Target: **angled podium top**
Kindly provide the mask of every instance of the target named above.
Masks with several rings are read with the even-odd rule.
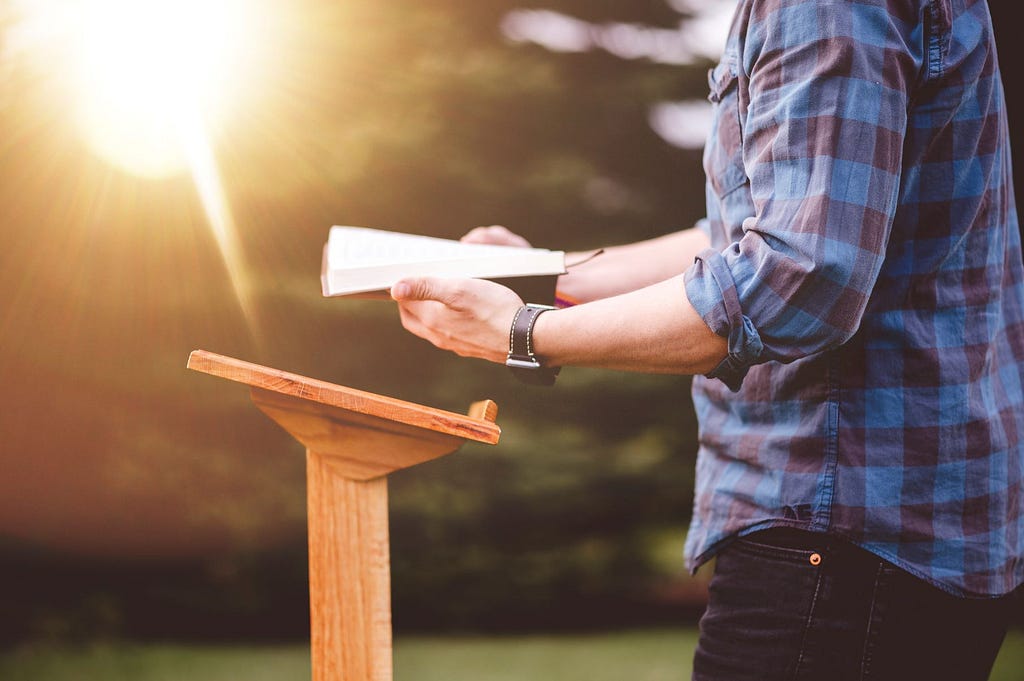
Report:
[[[352,479],[366,480],[450,453],[468,440],[491,444],[499,442],[500,428],[495,422],[498,407],[490,399],[473,403],[468,416],[330,383],[202,350],[195,350],[189,356],[187,368],[249,385],[254,403],[312,452],[330,457],[340,473]]]

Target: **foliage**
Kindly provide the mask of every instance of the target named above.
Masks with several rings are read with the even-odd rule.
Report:
[[[515,628],[672,619],[700,599],[700,585],[687,587],[679,553],[690,507],[695,430],[686,380],[567,369],[553,391],[523,388],[501,368],[447,356],[401,331],[391,305],[319,297],[319,249],[332,223],[360,224],[453,237],[478,224],[504,223],[543,246],[576,248],[641,238],[691,224],[700,215],[703,187],[698,152],[670,148],[647,126],[648,109],[658,101],[703,95],[705,64],[677,66],[622,60],[600,52],[558,55],[503,39],[498,28],[512,2],[282,0],[275,52],[253,101],[216,139],[216,155],[235,222],[246,281],[233,281],[188,176],[155,180],[128,176],[89,155],[70,120],[59,74],[4,53],[0,124],[7,133],[0,149],[0,238],[0,318],[4,478],[0,522],[8,614],[5,637],[75,638],[100,633],[131,636],[302,636],[305,628],[303,452],[249,405],[244,389],[184,371],[187,353],[198,347],[359,388],[459,411],[483,396],[499,401],[504,442],[395,476],[392,485],[395,610],[398,626]],[[672,25],[680,16],[664,3],[616,1],[548,3],[584,19]],[[238,288],[253,301],[247,311],[235,296]]]
[[[498,27],[516,5],[508,0],[276,1],[275,47],[250,102],[216,138],[216,156],[238,234],[246,281],[233,282],[189,177],[158,180],[129,177],[89,155],[79,138],[53,60],[20,60],[13,32],[0,34],[0,207],[0,341],[2,493],[0,497],[0,599],[6,604],[0,637],[73,640],[107,636],[294,639],[307,631],[302,449],[252,408],[243,389],[184,371],[187,352],[199,347],[363,389],[459,411],[484,396],[499,402],[503,439],[498,448],[468,447],[455,456],[395,475],[391,487],[395,616],[398,627],[513,629],[676,621],[700,603],[702,583],[684,577],[679,554],[690,507],[695,430],[685,379],[566,369],[553,391],[519,386],[502,368],[448,356],[403,333],[389,304],[321,299],[318,292],[319,247],[333,223],[359,224],[453,237],[478,224],[504,223],[543,247],[580,248],[642,238],[690,224],[702,214],[703,188],[699,151],[670,148],[648,126],[648,109],[660,101],[704,97],[706,63],[671,65],[621,59],[600,50],[563,55],[504,39]],[[547,0],[546,6],[586,21],[674,27],[682,16],[663,0]],[[5,5],[0,28],[12,29],[18,17]],[[236,286],[252,300],[248,310],[239,305]]]

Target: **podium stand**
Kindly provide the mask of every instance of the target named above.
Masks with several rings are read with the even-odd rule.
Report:
[[[489,400],[474,403],[466,416],[324,382],[196,349],[189,357],[187,368],[249,385],[253,403],[306,447],[312,681],[389,681],[393,679],[387,474],[452,453],[468,440],[496,444],[501,431],[495,423],[497,406]]]

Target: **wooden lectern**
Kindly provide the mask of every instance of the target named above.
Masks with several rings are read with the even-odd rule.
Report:
[[[393,678],[387,478],[389,473],[454,452],[467,440],[496,444],[501,430],[495,423],[497,406],[489,400],[473,403],[467,416],[352,389],[196,349],[188,358],[188,368],[249,385],[253,403],[306,447],[312,675],[314,681],[389,681]]]

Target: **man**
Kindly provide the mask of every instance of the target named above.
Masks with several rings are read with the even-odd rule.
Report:
[[[516,294],[485,280],[403,280],[391,290],[406,328],[445,349],[502,363],[512,354],[521,373],[565,365],[695,374],[693,394],[700,425],[696,501],[686,549],[691,569],[718,556],[694,665],[694,679],[769,681],[775,679],[986,679],[1006,631],[1012,591],[1024,580],[1024,271],[1013,195],[1006,113],[986,0],[740,0],[721,63],[709,75],[715,122],[706,147],[707,219],[701,228],[608,250],[559,278],[561,293],[582,303],[555,311],[524,310]],[[516,237],[496,228],[470,233],[470,239],[509,243]]]

